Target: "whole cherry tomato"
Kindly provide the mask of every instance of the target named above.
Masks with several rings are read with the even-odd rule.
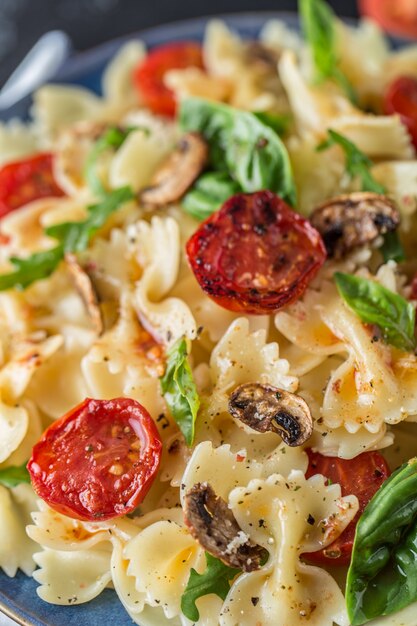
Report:
[[[65,195],[54,179],[52,168],[53,156],[48,153],[42,153],[31,157],[7,164],[0,168],[0,218],[28,203],[34,200],[45,197],[59,197]]]
[[[50,426],[35,446],[28,467],[34,489],[39,496],[58,512],[73,518],[91,521],[104,520],[129,513],[144,499],[156,475],[159,466],[162,444],[156,427],[151,417],[144,407],[135,400],[127,398],[118,398],[110,400],[97,400],[88,398]]]
[[[151,51],[141,63],[134,69],[134,81],[144,104],[157,114],[173,117],[176,112],[176,103],[174,93],[164,83],[164,76],[169,70],[193,67],[203,68],[202,48],[197,42],[184,41],[183,42],[173,43],[161,46]]]
[[[382,28],[391,33],[413,38],[417,37],[417,5],[415,0],[360,0],[359,5],[361,13],[370,17],[379,23]]]
[[[351,556],[357,521],[370,500],[391,473],[387,463],[382,455],[377,452],[365,452],[350,460],[341,459],[337,457],[327,457],[307,449],[309,460],[309,464],[306,475],[307,478],[320,473],[334,483],[340,484],[342,496],[353,494],[359,499],[359,509],[355,517],[335,541],[325,548],[317,552],[304,555],[306,559],[318,564],[327,564],[342,565],[349,564]]]
[[[186,250],[191,267],[202,289],[218,304],[229,310],[254,314],[270,314],[299,298],[324,262],[326,257],[326,251],[320,235],[307,220],[291,210],[282,199],[267,190],[250,194],[238,194],[227,200],[221,209],[207,219],[187,242]]]
[[[388,88],[385,94],[383,104],[385,113],[390,114],[400,114],[401,120],[408,130],[412,138],[415,147],[417,147],[417,79],[403,76],[396,79]]]

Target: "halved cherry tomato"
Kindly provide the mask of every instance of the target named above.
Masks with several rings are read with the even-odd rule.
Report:
[[[35,446],[28,467],[35,492],[54,509],[63,514],[73,518],[91,521],[104,520],[129,513],[144,499],[155,477],[159,466],[162,444],[156,427],[151,417],[144,407],[135,400],[127,398],[118,398],[110,400],[97,400],[88,398],[50,426]]]
[[[174,117],[176,112],[176,103],[174,94],[163,82],[164,76],[168,70],[192,67],[203,68],[202,48],[198,43],[190,41],[184,41],[165,45],[151,51],[141,63],[134,69],[134,81],[144,104],[157,114]]]
[[[354,519],[332,544],[317,552],[304,555],[306,559],[318,564],[327,564],[342,565],[349,564],[351,555],[357,522],[361,514],[372,497],[391,473],[387,463],[382,455],[377,452],[365,452],[350,460],[341,459],[337,457],[327,457],[308,449],[309,464],[306,474],[307,478],[320,473],[334,483],[340,484],[342,496],[351,494],[356,495],[359,501],[359,509]]]
[[[387,32],[414,38],[417,36],[417,5],[415,0],[360,0],[359,5],[361,13],[370,17],[380,24]]]
[[[191,267],[202,289],[220,306],[233,311],[254,314],[267,314],[276,311],[300,297],[325,260],[326,251],[320,235],[307,220],[292,211],[278,196],[267,190],[250,194],[239,194],[228,199],[220,210],[209,217],[187,242],[186,249]]]
[[[385,113],[390,114],[399,114],[402,122],[407,128],[412,138],[414,146],[417,148],[417,79],[405,76],[396,79],[388,88],[385,94],[383,104]]]
[[[54,179],[52,168],[53,155],[46,153],[42,153],[34,156],[4,165],[0,170],[0,218],[29,202],[44,197],[60,197],[65,194],[60,188]]]

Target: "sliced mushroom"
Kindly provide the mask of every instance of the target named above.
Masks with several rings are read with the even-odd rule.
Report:
[[[248,63],[256,67],[261,71],[272,71],[277,73],[277,66],[280,56],[278,51],[258,41],[250,41],[246,43],[245,56]]]
[[[217,496],[211,486],[207,483],[197,483],[185,495],[185,522],[191,534],[207,552],[218,558],[231,567],[242,569],[247,572],[259,569],[268,556],[267,552],[262,546],[252,543],[247,535],[241,529],[232,512],[223,498]]]
[[[384,195],[368,192],[357,192],[352,194],[335,197],[314,210],[310,217],[310,222],[321,234],[330,257],[340,259],[353,249],[373,241],[379,236],[396,229],[400,222],[400,214],[394,202]]]
[[[99,336],[102,334],[104,329],[104,324],[102,314],[98,302],[98,298],[91,279],[87,273],[79,263],[77,257],[71,253],[66,253],[65,260],[71,277],[75,286],[83,301],[94,328]]]
[[[175,202],[180,199],[194,182],[205,166],[208,156],[208,148],[207,144],[201,135],[195,132],[191,132],[184,135],[179,142],[175,151],[162,165],[155,175],[151,182],[151,186],[143,190],[139,196],[140,201],[147,205],[156,207]]]
[[[300,446],[308,440],[313,431],[313,420],[307,403],[299,396],[267,384],[255,383],[247,383],[236,388],[229,398],[229,411],[231,415],[256,431],[263,433],[269,431],[279,434],[285,443],[291,447]]]

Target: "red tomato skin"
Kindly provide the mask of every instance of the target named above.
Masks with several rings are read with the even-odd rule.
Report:
[[[356,527],[359,518],[369,501],[391,473],[387,462],[379,452],[365,452],[350,460],[324,456],[308,449],[309,464],[306,474],[306,479],[317,474],[322,474],[332,482],[340,484],[342,496],[353,494],[357,496],[359,503],[359,509],[353,520],[333,543],[320,551],[303,555],[308,560],[319,565],[348,565],[350,562]]]
[[[182,41],[161,46],[150,51],[144,60],[134,70],[133,79],[143,102],[152,112],[169,117],[175,117],[177,107],[174,93],[164,84],[163,79],[166,72],[173,69],[184,69],[190,67],[204,68],[201,45],[192,41]]]
[[[359,0],[359,6],[361,14],[368,16],[374,20],[384,29],[391,33],[413,38],[417,37],[417,6],[414,0]]]
[[[127,514],[132,511],[143,501],[155,478],[160,462],[162,444],[156,426],[146,409],[136,401],[128,398],[118,398],[110,400],[98,400],[87,398],[61,418],[50,425],[34,448],[27,466],[35,492],[53,509],[66,516],[86,521],[101,521]]]
[[[49,153],[42,153],[22,160],[9,163],[0,168],[0,218],[28,203],[34,200],[46,197],[62,197],[64,193],[57,184],[53,175],[53,155]]]
[[[383,108],[385,113],[389,115],[396,114],[400,116],[402,123],[406,126],[415,147],[417,148],[417,79],[408,76],[404,76],[396,79],[390,84],[384,96]]]
[[[326,250],[320,235],[306,219],[291,210],[282,199],[269,191],[261,191],[250,194],[238,194],[228,199],[222,208],[204,221],[186,244],[186,251],[189,263],[202,290],[219,305],[231,311],[263,315],[272,313],[291,303],[301,296],[326,259]]]

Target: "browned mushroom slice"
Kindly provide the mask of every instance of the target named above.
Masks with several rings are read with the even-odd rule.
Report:
[[[259,569],[268,556],[268,552],[262,547],[251,542],[248,536],[243,532],[227,504],[221,497],[217,496],[211,486],[207,483],[197,483],[185,494],[185,522],[191,534],[207,552],[218,558],[231,567],[242,569],[247,572]]]
[[[272,71],[277,73],[277,66],[280,55],[278,51],[258,41],[250,41],[246,43],[245,56],[246,60],[250,65],[254,66],[261,71]]]
[[[248,426],[261,433],[269,431],[278,433],[285,443],[292,447],[301,445],[307,441],[313,432],[313,420],[307,403],[299,396],[267,384],[255,383],[247,383],[236,388],[229,398],[229,410],[232,416],[238,419]]]
[[[143,190],[139,195],[140,201],[147,205],[156,207],[175,202],[179,200],[191,186],[204,168],[208,157],[208,148],[207,144],[201,135],[195,132],[191,132],[184,135],[179,142],[175,151],[162,165],[151,182],[151,186]]]
[[[379,236],[396,229],[400,221],[400,214],[394,202],[384,195],[368,192],[357,192],[348,195],[344,195],[333,198],[314,210],[310,217],[310,222],[320,233],[324,241],[329,256],[340,259],[353,249],[373,241]]]
[[[102,335],[104,328],[104,324],[95,289],[89,276],[79,263],[76,256],[71,253],[66,253],[65,259],[69,272],[74,284],[84,303],[92,324],[98,335]]]

